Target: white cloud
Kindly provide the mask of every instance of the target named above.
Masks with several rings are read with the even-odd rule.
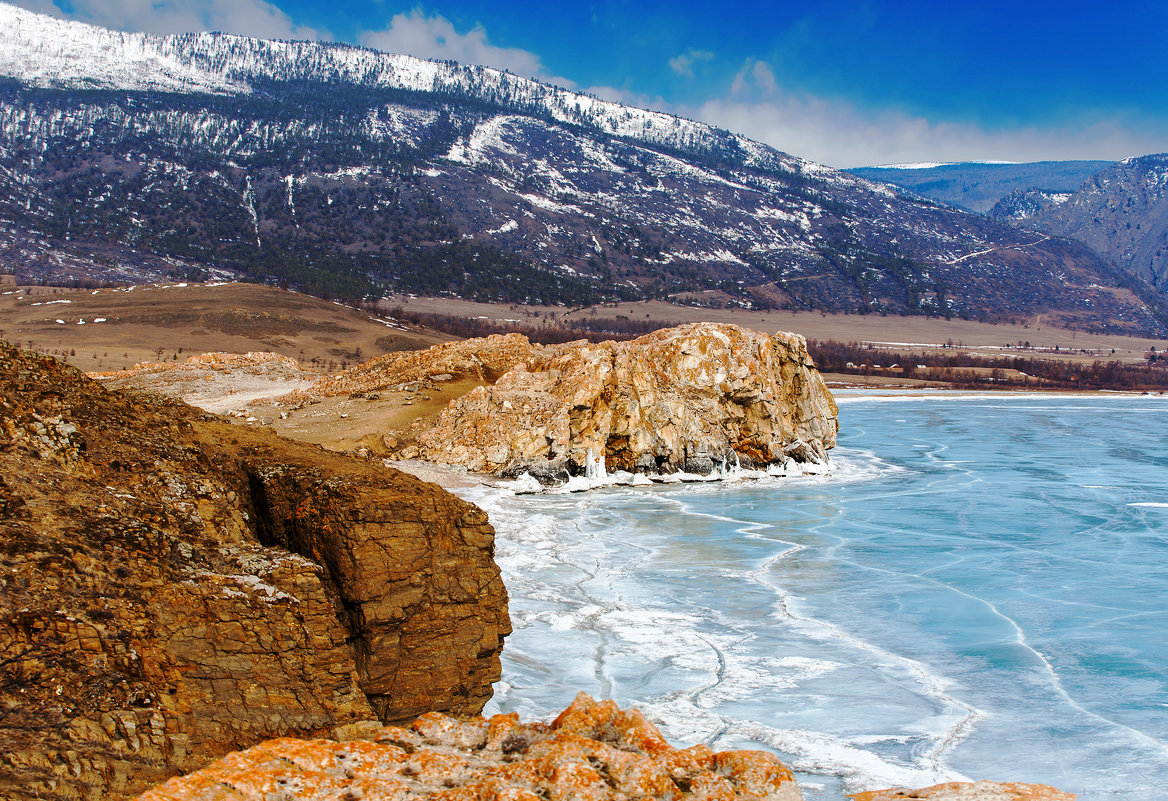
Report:
[[[769,94],[774,93],[778,87],[773,71],[767,62],[754,59],[747,59],[743,66],[732,81],[731,88],[731,96],[740,96],[754,91]]]
[[[16,4],[33,11],[119,30],[158,33],[182,33],[214,30],[264,38],[305,39],[314,40],[328,37],[315,29],[295,24],[288,15],[267,0],[71,0],[67,14],[47,0],[15,0]]]
[[[692,48],[688,48],[685,52],[668,60],[668,64],[675,74],[682,77],[693,78],[694,76],[693,66],[695,62],[704,61],[710,61],[714,59],[714,53],[706,50],[696,50]]]
[[[846,101],[784,91],[767,61],[747,58],[723,94],[696,104],[675,104],[659,108],[721,127],[765,143],[787,153],[838,167],[910,162],[987,160],[1026,161],[1073,159],[1117,159],[1164,150],[1163,137],[1141,133],[1116,119],[1100,119],[1077,125],[1037,125],[990,130],[974,124],[937,119],[891,110],[867,110]]]
[[[490,43],[485,29],[480,23],[466,33],[459,33],[450,21],[439,15],[427,16],[418,8],[408,14],[400,13],[393,16],[387,29],[362,33],[361,43],[369,47],[389,52],[425,58],[446,59],[465,64],[483,65],[509,71],[521,76],[535,78],[571,88],[576,84],[568,79],[548,74],[538,55],[524,49],[499,47]]]
[[[991,131],[972,124],[929,119],[893,111],[865,111],[843,102],[777,92],[757,101],[713,99],[693,107],[677,107],[671,110],[756,139],[788,153],[838,167],[929,161],[1007,160],[1020,161],[1075,159],[1116,159],[1164,150],[1162,137],[1137,132],[1112,119],[1074,126],[1033,126]]]

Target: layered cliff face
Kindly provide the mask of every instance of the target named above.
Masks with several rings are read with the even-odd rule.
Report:
[[[498,673],[502,638],[509,630],[505,592],[493,559],[493,532],[482,512],[436,487],[403,474],[280,439],[268,432],[227,425],[173,401],[108,392],[68,366],[0,344],[0,777],[0,798],[120,798],[274,735],[346,737],[434,709],[469,715],[480,710]]]
[[[779,333],[772,336],[724,324],[699,323],[658,331],[630,342],[575,343],[539,347],[514,334],[443,346],[415,354],[386,357],[319,384],[313,389],[322,395],[376,389],[407,380],[423,380],[436,374],[482,376],[481,385],[451,403],[435,421],[388,439],[397,456],[465,466],[474,471],[514,475],[527,471],[547,481],[600,469],[648,473],[708,473],[725,463],[753,467],[824,461],[838,431],[838,409],[807,352],[805,340],[797,334]]]
[[[576,343],[549,349],[544,359],[516,366],[491,387],[477,390],[452,404],[433,428],[418,438],[422,459],[463,464],[474,470],[514,473],[524,469],[561,469],[571,474],[585,473],[598,458],[608,470],[708,473],[725,460],[753,467],[795,460],[823,462],[838,430],[838,410],[806,351],[804,338],[789,333],[769,336],[728,325],[695,324],[659,331],[630,342]]]
[[[228,757],[191,776],[173,780],[143,795],[141,801],[266,801],[279,791],[281,798],[309,801],[440,799],[444,801],[602,801],[633,798],[774,801],[799,801],[803,798],[789,769],[770,754],[754,751],[713,752],[705,744],[675,750],[637,710],[621,711],[611,701],[599,703],[582,693],[552,724],[521,724],[515,714],[462,720],[439,714],[425,714],[408,729],[386,727],[361,740],[351,742],[276,740]]]

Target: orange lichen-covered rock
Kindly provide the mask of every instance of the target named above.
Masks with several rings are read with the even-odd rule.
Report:
[[[405,801],[424,797],[436,801],[606,801],[640,798],[715,801],[799,801],[802,797],[790,771],[771,754],[749,751],[715,753],[703,745],[677,751],[637,710],[622,711],[610,701],[598,703],[583,693],[552,724],[522,724],[515,715],[459,719],[436,713],[423,715],[408,728],[384,727],[370,741],[274,740],[229,756],[188,777],[176,778],[142,796],[140,801],[262,801],[277,794],[288,801],[335,801],[358,798],[368,801]]]
[[[856,801],[903,801],[907,799],[927,799],[931,801],[1074,801],[1078,796],[1044,785],[980,781],[975,783],[963,782],[950,782],[918,790],[892,789],[864,792],[848,796]]]

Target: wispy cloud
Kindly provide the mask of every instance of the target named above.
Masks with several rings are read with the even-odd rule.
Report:
[[[273,4],[264,0],[113,0],[69,0],[64,10],[48,0],[14,0],[15,4],[30,10],[119,30],[158,33],[178,33],[216,30],[264,38],[304,39],[313,40],[330,38],[327,33],[294,23],[290,17]]]
[[[712,61],[716,55],[711,51],[688,48],[686,51],[668,60],[668,64],[675,74],[682,77],[692,78],[696,77],[692,68],[696,62]]]
[[[484,27],[480,24],[461,34],[448,19],[439,15],[428,16],[418,8],[408,13],[395,14],[385,29],[363,33],[360,38],[362,44],[376,49],[424,58],[446,59],[466,64],[483,65],[510,71],[521,76],[536,78],[570,88],[576,85],[570,79],[549,74],[538,55],[524,49],[502,47],[492,44]]]
[[[748,58],[719,95],[699,102],[679,103],[641,94],[627,88],[591,87],[586,91],[628,105],[659,110],[703,121],[770,145],[782,151],[838,168],[905,162],[992,160],[1024,161],[1122,158],[1168,150],[1164,138],[1132,121],[1102,115],[1082,117],[1075,123],[990,128],[971,123],[916,115],[894,110],[869,109],[841,100],[784,90],[768,62]]]
[[[765,94],[773,94],[777,89],[777,83],[773,70],[767,62],[754,59],[747,59],[743,66],[735,76],[732,82],[730,92],[732,96],[739,96],[753,92]]]
[[[760,98],[715,98],[693,106],[675,106],[669,110],[742,134],[792,154],[838,167],[926,161],[1004,160],[1025,161],[1095,158],[1114,159],[1164,150],[1163,141],[1114,119],[1090,120],[1074,126],[1031,126],[992,130],[969,123],[931,119],[895,111],[861,109],[842,101],[784,92],[776,87]]]

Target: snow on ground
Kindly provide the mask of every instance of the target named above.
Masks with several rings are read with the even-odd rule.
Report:
[[[951,166],[956,162],[914,162],[912,163],[901,163],[876,165],[875,169],[902,169],[907,170],[930,169],[945,166]]]

